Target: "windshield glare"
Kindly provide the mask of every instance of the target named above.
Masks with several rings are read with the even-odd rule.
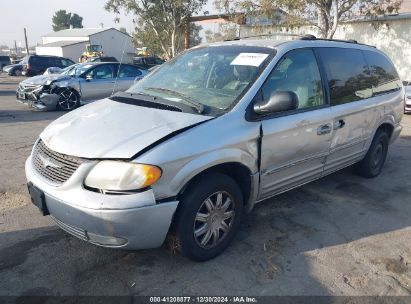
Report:
[[[193,49],[164,64],[130,88],[127,92],[155,96],[175,102],[187,102],[194,101],[209,107],[226,110],[236,102],[249,85],[253,83],[275,52],[273,49],[260,47],[229,45],[231,46],[212,46]]]

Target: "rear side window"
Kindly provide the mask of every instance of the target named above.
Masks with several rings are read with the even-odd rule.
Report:
[[[320,48],[319,51],[325,70],[328,82],[330,93],[331,105],[338,105],[372,97],[372,87],[370,73],[367,64],[361,51],[356,49],[334,48]]]
[[[46,67],[50,66],[50,61],[49,57],[31,57],[30,60],[30,64],[37,67]]]
[[[378,95],[396,91],[400,89],[400,85],[399,76],[395,68],[392,64],[386,57],[381,54],[377,52],[367,51],[363,51],[371,73],[371,79],[373,90],[373,95],[377,96]]]
[[[48,64],[48,66],[57,67],[61,67],[63,66],[61,60],[62,59],[56,58],[48,58],[47,66]]]

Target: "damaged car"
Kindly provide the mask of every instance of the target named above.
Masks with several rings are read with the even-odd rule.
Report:
[[[225,250],[238,232],[244,213],[252,211],[254,204],[354,164],[358,174],[366,178],[376,177],[381,173],[390,144],[398,138],[402,128],[400,123],[404,107],[404,90],[393,64],[385,54],[373,47],[346,41],[327,41],[310,36],[290,41],[262,40],[237,40],[198,46],[182,53],[153,71],[126,91],[77,109],[55,120],[41,133],[25,165],[29,191],[32,201],[43,215],[48,215],[65,231],[87,242],[105,247],[137,250],[160,247],[168,236],[172,247],[193,260],[202,261],[213,258]]]
[[[107,97],[118,91],[125,91],[136,81],[145,76],[149,72],[131,65],[116,63],[92,63],[76,64],[66,68],[57,74],[43,75],[35,76],[27,79],[21,82],[16,91],[16,97],[19,102],[25,103],[34,108],[41,111],[52,110],[56,110],[70,111],[84,104]]]

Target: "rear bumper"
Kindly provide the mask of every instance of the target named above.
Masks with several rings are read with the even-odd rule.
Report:
[[[129,195],[108,195],[94,192],[84,189],[83,185],[84,173],[89,171],[93,164],[91,163],[80,166],[70,179],[64,185],[56,187],[49,184],[36,172],[29,157],[26,162],[26,172],[27,180],[44,192],[44,197],[49,213],[59,227],[67,232],[83,240],[100,246],[116,248],[135,249],[142,249],[155,248],[161,246],[168,232],[178,201],[172,201],[158,204],[151,189],[143,192]]]

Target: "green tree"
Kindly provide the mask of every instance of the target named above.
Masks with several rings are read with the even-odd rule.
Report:
[[[329,38],[333,37],[341,21],[347,20],[355,16],[363,15],[372,19],[379,15],[390,13],[397,12],[403,0],[214,0],[214,4],[218,10],[228,13],[244,13],[254,15],[263,15],[271,18],[274,14],[280,10],[286,13],[282,21],[285,25],[291,26],[310,25],[316,28],[322,37]]]
[[[70,19],[70,25],[74,28],[83,28],[83,27],[82,23],[83,19],[82,17],[75,13],[73,13]]]
[[[136,40],[141,42],[149,40],[153,45],[144,45],[150,47],[156,47],[160,46],[163,53],[169,58],[173,57],[178,51],[181,38],[185,24],[192,14],[198,13],[208,0],[106,0],[105,9],[120,15],[120,9],[124,9],[128,13],[132,13],[136,18],[138,27],[135,34]],[[147,33],[153,36],[147,38]]]
[[[133,34],[133,41],[136,46],[141,47],[148,47],[150,53],[169,58],[169,54],[165,52],[162,45],[159,40],[167,41],[167,32],[160,32],[161,35],[160,40],[152,28],[142,22],[137,24],[135,30]],[[201,43],[202,39],[200,35],[200,32],[202,28],[200,25],[192,24],[190,26],[190,46],[192,47],[197,45]],[[181,52],[184,48],[184,32],[178,32],[178,39],[176,43],[176,53]],[[180,30],[183,31],[183,28]]]
[[[203,26],[192,23],[190,25],[190,47],[193,47],[198,45],[201,44],[202,40],[201,35],[200,37],[200,32],[202,29],[202,27]],[[184,47],[184,34],[182,37],[182,47]]]
[[[61,30],[70,28],[71,26],[74,28],[81,28],[83,27],[82,23],[83,19],[82,17],[75,13],[74,14],[70,13],[65,10],[60,10],[55,12],[54,16],[52,18],[52,23],[53,31],[59,31]]]
[[[204,34],[205,34],[205,38],[208,43],[221,41],[233,39],[237,36],[237,27],[232,23],[223,23],[218,25],[218,31],[214,32],[210,30],[206,30]]]

